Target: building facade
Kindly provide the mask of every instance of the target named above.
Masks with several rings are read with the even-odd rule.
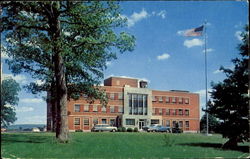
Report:
[[[147,87],[147,82],[138,79],[115,77],[111,77],[103,81],[105,85],[100,87],[105,90],[108,98],[108,102],[107,106],[103,106],[97,99],[94,103],[88,103],[84,95],[78,100],[72,100],[68,101],[68,120],[69,130],[72,131],[78,130],[89,131],[96,124],[110,124],[118,127],[135,128],[142,129],[143,126],[147,126],[151,124],[157,124],[172,127],[178,122],[180,128],[185,132],[198,132],[200,128],[199,129],[200,118],[199,95],[197,94],[186,91],[177,91],[179,90],[166,91],[152,90]],[[51,113],[48,111],[47,120],[48,128],[51,123]],[[48,103],[48,110],[50,110],[50,106]]]

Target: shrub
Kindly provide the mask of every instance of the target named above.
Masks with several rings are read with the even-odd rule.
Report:
[[[75,130],[75,132],[82,132],[84,131],[80,129],[76,129],[78,130]]]
[[[122,132],[122,127],[118,127],[117,130],[118,132]]]
[[[133,129],[132,128],[128,128],[127,131],[128,132],[133,132]]]
[[[126,128],[124,127],[122,127],[122,132],[126,132]]]
[[[138,132],[138,128],[134,128],[134,132]]]
[[[164,138],[163,139],[166,146],[170,146],[170,147],[174,145],[175,141],[173,135],[172,137],[168,134],[164,134]]]

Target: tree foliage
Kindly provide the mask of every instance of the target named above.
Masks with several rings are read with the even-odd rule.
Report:
[[[6,79],[1,82],[1,126],[5,127],[9,125],[10,123],[14,123],[17,120],[14,106],[18,104],[18,100],[19,100],[18,96],[18,92],[21,90],[19,84],[14,80],[10,78],[8,79]]]
[[[209,126],[209,132],[212,133],[219,133],[220,131],[220,127],[219,129],[220,124],[219,120],[215,118],[215,117],[210,114],[209,113],[208,119],[209,123],[208,128]],[[200,130],[203,131],[201,132],[206,131],[207,123],[206,118],[206,114],[204,114],[201,119],[200,124]]]
[[[222,121],[220,129],[221,129],[223,136],[230,139],[224,145],[225,148],[229,148],[236,147],[238,142],[247,141],[249,140],[249,121],[248,123],[249,115],[249,95],[248,88],[249,90],[248,66],[248,62],[249,58],[248,51],[249,38],[248,31],[248,26],[246,26],[245,31],[242,35],[242,43],[238,47],[240,54],[240,56],[232,60],[234,64],[234,69],[227,69],[221,66],[221,70],[226,74],[226,79],[223,80],[223,82],[216,83],[212,83],[212,91],[211,93],[212,101],[209,105],[209,114],[211,114]]]
[[[7,61],[12,72],[16,74],[23,72],[27,72],[31,74],[33,78],[39,79],[45,81],[42,85],[31,83],[26,87],[34,93],[42,91],[52,91],[54,97],[57,104],[57,120],[59,132],[66,132],[64,137],[67,141],[67,99],[78,99],[83,92],[88,95],[90,100],[99,99],[105,104],[107,101],[102,89],[101,91],[98,86],[103,76],[103,71],[106,67],[106,62],[116,58],[116,52],[132,51],[135,45],[135,37],[125,32],[118,33],[115,28],[124,26],[126,19],[121,18],[119,6],[116,2],[96,2],[52,1],[50,2],[6,2],[1,4],[4,13],[2,18],[3,24],[1,30],[6,32],[6,36],[7,52],[12,59]]]

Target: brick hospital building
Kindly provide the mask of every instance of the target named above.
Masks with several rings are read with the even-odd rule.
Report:
[[[107,106],[105,107],[97,100],[91,104],[87,102],[83,95],[79,100],[72,100],[68,101],[68,120],[69,130],[72,131],[78,130],[89,131],[96,124],[110,124],[118,127],[135,128],[142,129],[142,127],[152,124],[160,124],[166,126],[173,127],[178,122],[180,128],[182,128],[184,132],[198,132],[200,119],[199,95],[195,93],[191,93],[187,91],[182,91],[174,90],[168,91],[152,90],[147,87],[147,82],[139,79],[116,77],[111,77],[103,81],[105,85],[100,87],[106,91],[106,94],[109,100]],[[51,127],[51,117],[50,106],[48,103],[47,120],[47,126]]]

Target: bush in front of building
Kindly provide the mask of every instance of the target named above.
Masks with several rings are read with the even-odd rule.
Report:
[[[76,129],[78,130],[75,130],[75,132],[82,132],[84,131],[80,129]]]
[[[133,129],[131,128],[127,128],[127,132],[133,132]]]
[[[124,127],[122,127],[122,132],[126,132],[126,128]]]
[[[138,132],[138,128],[134,128],[134,132]]]

